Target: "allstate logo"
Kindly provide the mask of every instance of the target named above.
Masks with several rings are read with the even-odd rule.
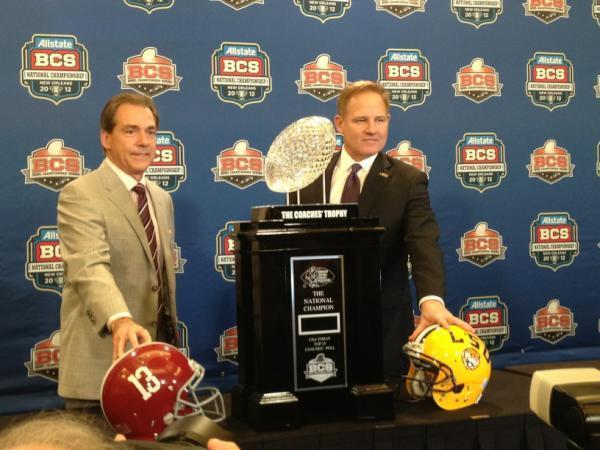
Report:
[[[509,337],[508,314],[508,306],[497,296],[482,296],[480,297],[471,297],[467,299],[467,303],[460,308],[459,317],[473,327],[477,336],[483,341],[490,352],[498,350],[502,347],[504,343]]]
[[[184,147],[181,141],[175,137],[174,133],[170,131],[159,131],[156,135],[156,156],[149,166],[144,175],[157,184],[167,192],[175,192],[186,179],[186,167],[184,159]]]
[[[465,133],[462,140],[458,141],[456,148],[456,155],[455,174],[456,178],[460,180],[463,187],[478,190],[481,194],[487,189],[498,187],[507,174],[507,166],[505,158],[505,148],[503,142],[497,137],[495,133],[489,132],[487,133]]]
[[[239,140],[230,148],[221,151],[217,159],[217,167],[211,169],[215,177],[215,182],[225,182],[240,189],[244,189],[264,179],[265,156],[258,150],[250,147],[248,141],[244,140]]]
[[[572,264],[575,258],[579,253],[578,230],[577,223],[570,216],[568,212],[544,212],[538,214],[537,219],[532,222],[531,229],[530,255],[539,267],[549,268],[555,271],[562,267],[568,266]]]
[[[170,9],[174,4],[176,0],[124,0],[124,2],[127,6],[143,10],[147,13],[150,14],[155,11],[165,9]]]
[[[497,260],[504,260],[507,247],[504,246],[502,237],[497,231],[489,228],[487,222],[480,222],[473,229],[466,232],[461,238],[461,246],[457,251],[460,262],[467,261],[481,268],[486,266]]]
[[[485,64],[483,58],[474,58],[470,65],[462,67],[456,75],[456,82],[453,86],[455,90],[455,96],[462,96],[476,103],[480,103],[494,96],[501,96],[502,85],[499,79],[499,75],[493,67]]]
[[[569,17],[568,13],[571,7],[567,4],[567,0],[527,0],[527,2],[523,4],[526,16],[532,16],[545,23],[548,24],[560,18],[567,18]]]
[[[578,324],[574,322],[574,317],[572,311],[568,308],[561,305],[559,299],[551,299],[544,308],[538,309],[533,317],[533,324],[529,327],[532,339],[539,338],[551,344],[555,344],[568,336],[575,336],[575,330]]]
[[[76,150],[65,147],[62,139],[53,139],[44,147],[34,150],[27,158],[27,169],[22,170],[26,184],[37,184],[45,188],[55,191],[59,191],[67,184],[77,178],[89,172],[89,169],[84,168],[84,157]]]
[[[64,281],[64,264],[61,257],[58,230],[56,226],[41,226],[37,228],[37,233],[31,236],[27,242],[27,261],[25,267],[25,272],[26,278],[33,282],[34,287],[40,291],[46,291],[61,294]]]
[[[235,240],[232,236],[234,229],[234,222],[227,222],[224,228],[219,230],[216,236],[215,270],[221,273],[224,280],[230,282],[235,282]]]
[[[399,143],[396,148],[388,150],[386,154],[391,157],[397,159],[418,169],[428,176],[431,169],[431,167],[427,165],[427,156],[420,150],[413,147],[410,141],[404,140]]]
[[[571,161],[571,156],[567,150],[557,146],[555,140],[551,139],[546,141],[543,147],[535,149],[530,156],[530,164],[527,166],[530,178],[538,178],[547,183],[552,184],[566,177],[573,177],[573,170],[575,166]]]
[[[315,60],[304,65],[300,72],[300,80],[296,81],[299,94],[308,94],[317,99],[324,102],[336,97],[346,85],[347,79],[346,70],[340,65],[331,61],[330,55],[326,54],[321,54]]]
[[[482,2],[479,0],[451,0],[451,9],[460,22],[468,24],[478,28],[484,25],[494,23],[503,11],[503,0],[489,0]]]
[[[389,13],[400,19],[404,18],[415,12],[425,12],[425,5],[428,0],[375,0],[376,6],[376,10],[380,11],[384,11]]]
[[[219,347],[213,348],[217,355],[217,361],[222,363],[226,361],[236,365],[238,364],[238,331],[237,326],[224,330],[219,339]]]
[[[211,88],[222,101],[235,104],[242,108],[250,104],[262,102],[271,90],[272,82],[270,74],[270,61],[267,53],[262,51],[259,45],[254,43],[223,42],[220,48],[213,52],[212,61]]]
[[[378,70],[378,83],[389,92],[391,105],[401,108],[404,111],[411,107],[423,104],[428,96],[431,94],[431,83],[428,59],[424,57],[419,49],[388,49],[385,55],[379,59]]]
[[[53,382],[58,382],[59,363],[60,355],[60,330],[55,330],[48,339],[37,342],[30,350],[30,360],[24,363],[28,372],[27,377],[41,377]]]
[[[176,65],[168,58],[158,54],[156,47],[145,47],[139,55],[129,57],[123,65],[123,74],[117,77],[121,82],[121,89],[131,89],[149,97],[154,97],[170,90],[179,91],[179,84],[182,78],[176,74]]]
[[[546,108],[551,111],[556,108],[566,106],[575,95],[574,69],[572,64],[563,53],[540,52],[536,52],[531,60],[529,60],[527,66],[527,78],[526,89],[527,93],[534,105]]]
[[[351,6],[353,0],[294,0],[294,4],[299,7],[303,15],[317,19],[323,23],[328,20],[341,18]]]
[[[32,97],[51,101],[56,105],[65,100],[80,98],[82,94],[91,84],[91,75],[88,62],[88,52],[84,45],[79,43],[76,37],[72,35],[37,34],[32,36],[32,40],[26,43],[22,49],[22,66],[20,76],[21,85],[27,88]]]

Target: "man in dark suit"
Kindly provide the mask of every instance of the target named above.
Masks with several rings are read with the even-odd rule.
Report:
[[[100,139],[106,157],[99,168],[67,185],[60,194],[58,205],[58,225],[65,275],[61,309],[61,342],[59,372],[59,394],[66,399],[68,408],[97,407],[103,378],[111,363],[125,352],[128,343],[133,347],[153,340],[174,341],[176,321],[175,298],[175,277],[173,259],[174,235],[173,205],[170,195],[143,176],[155,155],[159,116],[152,99],[139,94],[123,93],[112,98],[102,111]]]
[[[349,203],[348,191],[357,190],[360,216],[378,217],[385,230],[382,240],[382,312],[384,371],[387,376],[394,378],[406,373],[408,365],[401,348],[409,339],[413,339],[429,325],[437,323],[445,327],[454,324],[473,332],[470,326],[450,313],[444,305],[445,285],[443,255],[438,245],[439,231],[429,200],[427,176],[419,170],[387,156],[383,151],[386,144],[390,118],[388,93],[378,84],[368,81],[360,81],[348,85],[339,96],[335,126],[344,138],[344,149],[333,157],[325,172],[326,203]],[[322,182],[320,178],[300,192],[300,203],[323,203]],[[407,264],[409,255],[420,308],[421,321],[416,329],[414,325]]]

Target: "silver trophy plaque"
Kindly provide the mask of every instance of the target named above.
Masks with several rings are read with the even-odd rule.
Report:
[[[268,188],[275,192],[288,193],[299,190],[307,186],[317,179],[325,170],[332,156],[336,146],[335,131],[332,123],[329,119],[318,116],[310,116],[299,119],[287,126],[275,139],[271,145],[266,158],[265,171],[265,178]]]

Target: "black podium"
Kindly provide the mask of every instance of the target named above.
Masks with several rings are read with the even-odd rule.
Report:
[[[390,419],[394,417],[393,392],[384,382],[382,358],[379,243],[383,228],[378,226],[377,219],[358,218],[356,205],[299,205],[253,208],[251,221],[238,223],[235,230],[236,248],[235,252],[240,382],[232,391],[232,413],[257,430],[295,427],[304,422],[332,419]]]

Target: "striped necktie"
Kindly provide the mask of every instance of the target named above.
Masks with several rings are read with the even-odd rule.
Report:
[[[155,231],[151,217],[148,203],[148,199],[145,186],[139,183],[131,189],[136,192],[138,199],[138,212],[146,234],[152,256],[154,267],[158,275],[160,275],[158,259],[158,249]],[[158,278],[160,283],[160,276]]]

